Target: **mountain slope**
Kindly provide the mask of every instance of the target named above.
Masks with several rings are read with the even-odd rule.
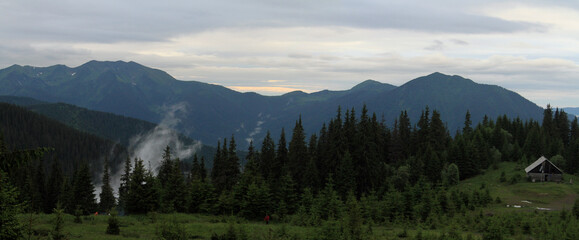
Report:
[[[42,147],[54,148],[54,151],[49,153],[45,162],[47,165],[55,158],[61,162],[65,172],[71,174],[75,166],[82,161],[87,161],[90,165],[95,177],[102,172],[103,160],[108,157],[114,173],[127,156],[126,148],[113,142],[94,135],[78,131],[56,121],[18,106],[5,103],[0,103],[0,130],[5,143],[12,149],[26,149]]]
[[[185,134],[206,144],[213,145],[219,140],[234,135],[241,150],[247,146],[246,140],[255,140],[258,145],[269,129],[276,140],[283,127],[290,136],[296,120],[301,116],[307,134],[317,133],[323,123],[336,116],[336,111],[340,105],[343,112],[354,107],[358,114],[365,103],[370,113],[374,112],[390,126],[402,110],[407,110],[414,124],[423,108],[438,109],[452,133],[463,126],[465,112],[469,110],[474,124],[482,120],[484,114],[491,118],[505,114],[510,117],[519,117],[525,120],[531,118],[538,120],[542,119],[542,109],[514,92],[495,86],[478,84],[468,79],[436,73],[415,79],[399,87],[370,80],[344,91],[323,91],[312,93],[294,92],[278,96],[264,96],[254,93],[240,93],[221,86],[192,81],[179,81],[162,71],[145,67],[133,62],[102,62],[92,61],[75,68],[59,65],[43,68],[15,65],[0,71],[0,95],[24,96],[51,102],[64,102],[95,110],[104,111],[158,123],[173,106],[185,106],[178,116],[180,120],[176,127]]]
[[[401,110],[407,110],[411,119],[418,119],[425,106],[429,107],[431,111],[435,109],[441,113],[442,120],[447,123],[450,130],[462,129],[467,109],[471,114],[471,119],[475,123],[483,119],[486,114],[491,120],[503,114],[513,118],[541,120],[543,111],[540,107],[516,93],[498,86],[478,84],[471,80],[456,76],[451,76],[438,73],[433,74],[415,79],[393,90],[388,95],[383,95],[368,103],[368,107],[372,109],[381,107],[387,117],[399,114]]]
[[[29,98],[22,97],[0,96],[0,101],[22,106],[32,111],[40,114],[64,124],[77,130],[98,136],[98,137],[119,143],[127,149],[131,146],[131,139],[145,134],[154,130],[157,125],[146,121],[99,111],[94,111],[68,104],[62,103],[49,103],[43,102]],[[207,166],[212,166],[212,159],[215,153],[215,148],[208,146],[203,146],[196,152],[199,157],[205,157]],[[195,141],[183,135],[179,135],[180,142],[185,146],[191,146],[195,144]],[[193,159],[180,159],[185,161],[189,161]],[[159,152],[163,149],[158,149]]]

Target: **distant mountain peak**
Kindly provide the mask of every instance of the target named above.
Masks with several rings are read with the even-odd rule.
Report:
[[[370,79],[368,79],[359,84],[358,84],[351,89],[353,91],[360,91],[373,90],[371,91],[378,90],[390,90],[396,88],[396,86],[389,84],[383,83]]]

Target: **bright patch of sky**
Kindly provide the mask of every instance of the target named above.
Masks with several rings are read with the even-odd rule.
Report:
[[[579,106],[579,1],[469,1],[447,0],[438,1],[328,0],[311,1],[307,0],[287,1],[283,0],[213,1],[188,0],[162,1],[145,0],[137,1],[76,1],[8,0],[0,3],[0,69],[14,64],[40,66],[63,64],[73,67],[91,60],[133,61],[166,71],[179,80],[192,80],[222,85],[238,91],[251,91],[266,95],[277,95],[296,90],[311,92],[327,89],[334,90],[348,89],[367,79],[398,85],[433,72],[464,76],[478,83],[495,84],[516,92],[543,107],[549,104],[560,107]]]

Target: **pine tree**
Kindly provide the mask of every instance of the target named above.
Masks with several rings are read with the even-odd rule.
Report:
[[[134,168],[129,180],[126,203],[126,212],[133,214],[142,214],[152,210],[155,205],[151,206],[151,200],[158,196],[151,195],[151,191],[154,187],[155,182],[147,175],[150,175],[145,169],[142,159],[135,158],[134,162]]]
[[[174,170],[174,165],[173,160],[171,156],[171,150],[169,146],[167,145],[164,149],[163,151],[161,164],[159,167],[157,178],[159,181],[164,191],[169,185],[170,177],[173,174]]]
[[[228,151],[228,155],[225,172],[226,176],[226,189],[231,190],[235,184],[236,184],[240,177],[240,163],[238,155],[237,157],[237,152],[235,140],[234,136],[232,136],[230,140],[229,148]]]
[[[95,198],[95,188],[92,181],[90,171],[88,164],[85,161],[75,172],[73,180],[73,196],[74,204],[68,207],[71,210],[79,206],[83,213],[84,214],[88,214],[95,211],[97,206]]]
[[[213,167],[211,171],[211,179],[218,193],[220,193],[225,187],[224,188],[225,183],[224,174],[225,164],[224,155],[221,146],[220,142],[218,141],[217,145],[217,149],[213,160]],[[223,148],[226,149],[226,139],[225,139],[223,144]]]
[[[42,160],[40,159],[34,168],[31,178],[30,187],[31,198],[29,204],[29,206],[33,212],[43,212],[45,204],[44,202],[47,197],[46,186],[45,187],[46,180],[44,172],[44,165]]]
[[[185,181],[183,173],[181,169],[181,162],[178,158],[173,160],[174,164],[173,171],[170,176],[169,189],[166,189],[166,194],[172,198],[171,202],[173,204],[172,208],[178,212],[186,212],[186,190]]]
[[[242,174],[246,172],[250,173],[252,175],[260,175],[260,170],[259,172],[260,167],[259,165],[258,158],[257,154],[253,145],[253,141],[250,141],[250,146],[249,144],[247,155],[245,158],[246,163],[244,167],[243,168],[243,172]]]
[[[306,138],[302,124],[301,115],[299,119],[296,123],[293,132],[291,140],[289,144],[288,161],[288,168],[291,175],[296,182],[298,186],[303,186],[304,181],[304,177],[305,167],[308,160],[308,152],[306,142]]]
[[[120,183],[118,191],[119,193],[118,209],[119,207],[121,213],[124,214],[124,212],[127,208],[128,198],[130,186],[131,172],[131,161],[129,156],[125,160],[124,169],[123,173],[120,178]]]
[[[287,145],[285,135],[285,130],[282,128],[276,151],[275,158],[271,165],[270,181],[275,184],[287,171],[288,153]]]
[[[471,119],[471,115],[468,109],[465,116],[465,120],[463,129],[462,133],[465,135],[469,135],[472,131],[472,126],[471,128],[472,123]],[[486,118],[486,115],[485,116]]]
[[[362,211],[358,202],[353,192],[349,192],[345,206],[347,212],[346,229],[346,233],[347,239],[358,240],[364,239],[362,229],[363,220]]]
[[[57,203],[62,200],[62,197],[64,189],[64,178],[60,164],[59,160],[56,158],[54,158],[51,165],[51,172],[50,176],[48,180],[47,191],[47,196],[45,200],[46,204],[44,207],[44,213],[50,213],[54,207],[55,208]]]
[[[346,199],[347,194],[352,191],[355,191],[357,186],[356,181],[356,174],[355,167],[353,163],[353,160],[348,150],[341,159],[339,164],[337,173],[335,177],[336,178],[335,183],[335,187],[339,195],[342,199]],[[368,175],[363,177],[369,177]]]
[[[17,188],[13,186],[8,180],[7,174],[0,168],[0,239],[19,239],[22,235],[22,227],[19,222],[16,216],[22,212],[22,204],[18,202],[18,197],[19,193]],[[0,151],[0,160],[4,160],[3,157],[4,152]],[[0,139],[0,143],[3,141]]]
[[[268,131],[263,141],[259,157],[259,166],[260,172],[264,179],[271,180],[273,179],[273,165],[276,158],[275,153],[275,143],[271,137],[270,132]]]
[[[101,192],[99,196],[100,197],[100,201],[99,206],[101,211],[105,211],[109,212],[110,211],[114,208],[115,204],[116,201],[114,196],[112,187],[110,185],[109,164],[108,158],[105,158],[104,163],[104,168],[103,172]]]
[[[320,183],[319,178],[320,177],[316,162],[318,153],[317,148],[317,137],[314,133],[310,138],[308,150],[308,159],[306,164],[304,173],[303,178],[303,188],[308,188],[313,189],[317,191],[320,187]]]
[[[194,155],[192,166],[191,169],[189,176],[189,181],[199,180],[203,179],[201,177],[201,166],[197,154]]]

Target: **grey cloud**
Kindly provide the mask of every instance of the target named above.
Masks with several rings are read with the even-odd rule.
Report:
[[[451,39],[450,41],[455,44],[460,45],[468,45],[469,43],[465,41],[458,39]]]
[[[434,40],[436,41],[433,41],[432,45],[425,47],[425,50],[438,51],[443,50],[445,47],[443,42],[439,40]]]
[[[31,1],[23,0],[5,4],[0,11],[0,20],[7,24],[0,24],[0,31],[4,36],[19,39],[72,42],[79,41],[106,43],[124,41],[165,41],[176,36],[223,28],[298,27],[332,26],[377,29],[398,29],[433,32],[474,33],[507,32],[544,30],[545,26],[534,23],[510,21],[486,16],[466,13],[460,9],[461,4],[438,3],[430,6],[422,2],[406,1],[278,1],[193,1],[185,0],[165,2],[151,0],[135,2],[105,0],[101,1]]]

